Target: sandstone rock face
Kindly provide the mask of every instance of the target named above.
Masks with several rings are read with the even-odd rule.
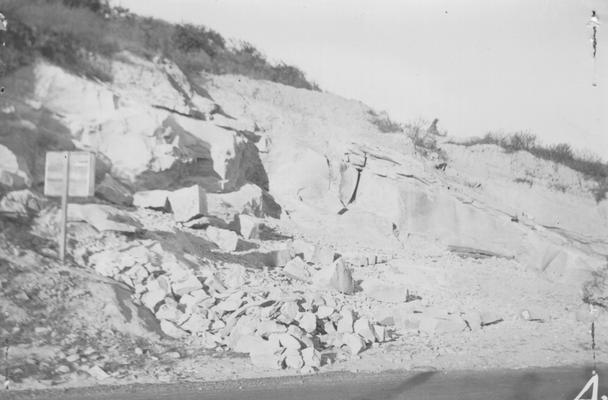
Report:
[[[176,65],[161,58],[151,62],[125,52],[112,62],[112,84],[104,85],[71,74],[42,60],[21,72],[17,78],[33,87],[27,102],[51,114],[55,125],[45,128],[61,131],[62,139],[74,146],[93,151],[108,164],[108,172],[133,189],[172,189],[196,183],[211,191],[233,191],[249,181],[268,189],[268,179],[254,143],[238,130],[233,129],[236,125],[250,126],[250,122],[236,120],[229,129],[207,120],[220,109],[214,102],[199,95]],[[42,178],[42,171],[37,169],[33,178],[27,165],[35,165],[38,149],[28,150],[25,160],[16,155],[0,140],[0,151],[3,155],[0,170],[0,184],[12,188],[28,187],[34,178],[39,182]]]
[[[607,207],[596,203],[590,194],[595,184],[566,167],[538,159],[525,152],[507,153],[498,147],[490,145],[467,147],[436,142],[450,155],[450,169],[438,173],[430,161],[416,156],[414,146],[404,135],[380,134],[360,118],[367,112],[357,104],[334,98],[298,93],[290,89],[279,89],[270,85],[248,81],[236,83],[226,78],[216,78],[212,95],[223,103],[224,108],[244,118],[254,118],[272,142],[263,160],[269,175],[271,193],[284,205],[301,228],[313,233],[315,224],[322,224],[334,241],[340,232],[350,232],[345,241],[352,243],[389,243],[398,237],[402,242],[414,237],[420,237],[449,246],[468,247],[507,258],[513,258],[532,268],[545,271],[551,279],[581,283],[589,279],[591,272],[601,268],[601,257],[596,253],[608,254],[608,248],[600,242],[608,235]],[[568,240],[569,230],[577,237],[594,238],[582,246]],[[550,187],[558,182],[573,193],[558,194]],[[533,185],[529,188],[516,181],[523,176],[531,176]],[[352,226],[367,227],[364,235],[355,235]],[[337,209],[336,202],[343,206],[351,200],[346,211]],[[510,220],[512,215],[519,215],[520,224]],[[547,232],[540,225],[560,228]],[[539,217],[538,223],[522,214]],[[557,252],[550,244],[564,249]],[[362,171],[355,181],[356,170]],[[277,117],[276,109],[283,111]],[[504,196],[514,192],[517,196]]]

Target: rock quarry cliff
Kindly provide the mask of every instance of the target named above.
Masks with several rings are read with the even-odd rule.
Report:
[[[81,77],[41,58],[1,78],[7,93],[0,97],[0,332],[8,344],[11,357],[8,380],[22,387],[100,382],[171,381],[184,377],[198,379],[339,370],[370,370],[432,366],[439,368],[479,368],[585,362],[589,322],[608,329],[602,309],[608,296],[603,279],[608,251],[608,201],[593,198],[596,182],[561,164],[539,159],[526,151],[510,152],[491,144],[466,146],[448,137],[433,137],[431,149],[422,148],[400,129],[389,131],[378,126],[379,114],[363,103],[334,95],[236,75],[186,74],[170,60],[159,56],[147,59],[125,51],[96,61],[112,79],[108,82]],[[96,197],[72,199],[69,208],[68,263],[57,262],[59,199],[43,197],[45,153],[54,150],[92,151],[96,158]],[[608,348],[605,334],[598,349]]]

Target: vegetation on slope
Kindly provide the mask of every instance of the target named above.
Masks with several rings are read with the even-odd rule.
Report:
[[[608,164],[604,163],[598,157],[588,154],[577,154],[569,144],[563,143],[551,145],[540,144],[536,136],[525,132],[520,132],[508,135],[492,133],[488,133],[484,137],[472,139],[466,142],[454,143],[459,145],[470,146],[482,144],[491,144],[496,145],[504,149],[508,152],[526,151],[541,159],[552,161],[559,164],[564,165],[598,182],[598,186],[594,193],[596,200],[600,201],[605,198],[608,191]]]
[[[263,79],[305,89],[318,90],[318,85],[307,80],[303,72],[295,67],[281,63],[274,65],[267,61],[263,54],[248,43],[229,45],[220,34],[205,27],[186,24],[176,25],[153,18],[137,16],[121,8],[110,8],[104,0],[0,0],[0,9],[9,21],[6,46],[1,53],[0,77],[21,66],[31,63],[36,57],[41,56],[73,72],[103,80],[111,79],[94,55],[111,56],[121,51],[126,50],[149,59],[159,54],[173,60],[187,73],[196,73],[202,71],[218,74],[238,74],[257,79]]]

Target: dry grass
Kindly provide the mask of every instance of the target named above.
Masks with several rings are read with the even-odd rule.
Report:
[[[582,174],[588,178],[594,180],[598,183],[597,189],[593,193],[595,198],[598,202],[606,198],[608,191],[608,165],[596,156],[589,154],[583,154],[575,152],[569,144],[563,143],[552,145],[544,145],[539,143],[536,136],[526,132],[521,132],[507,135],[501,134],[488,133],[484,137],[473,139],[467,142],[452,143],[467,146],[472,146],[482,144],[491,144],[496,145],[504,149],[508,152],[526,151],[541,159],[551,161],[568,167]]]
[[[99,6],[101,2],[96,0],[0,0],[0,7],[8,18],[9,24],[6,53],[0,66],[0,77],[40,56],[76,73],[100,79],[111,79],[96,64],[90,53],[110,56],[124,49],[147,58],[160,54],[173,60],[188,73],[197,73],[203,71],[219,74],[240,74],[256,79],[264,79],[300,88],[319,90],[315,83],[309,81],[301,71],[294,67],[281,63],[274,65],[268,62],[262,53],[246,43],[230,47],[219,33],[202,26],[188,25],[175,25],[156,19],[136,16],[121,9],[111,9]]]

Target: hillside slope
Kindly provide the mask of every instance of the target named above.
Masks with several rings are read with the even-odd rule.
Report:
[[[101,80],[79,75],[40,56],[0,79],[7,92],[0,99],[0,307],[0,334],[9,347],[8,381],[17,388],[83,384],[203,380],[339,370],[380,370],[390,368],[480,368],[570,364],[588,361],[588,327],[595,320],[598,332],[607,329],[605,269],[608,200],[597,203],[592,194],[595,183],[574,171],[523,152],[509,153],[493,145],[465,147],[447,143],[447,139],[427,137],[443,151],[423,150],[401,131],[386,132],[369,106],[331,94],[236,75],[186,74],[173,60],[159,55],[147,58],[124,49],[110,55],[96,54],[90,59],[112,79]],[[96,196],[71,200],[67,264],[57,262],[58,203],[41,195],[47,150],[87,150],[96,154]],[[598,358],[607,356],[608,340],[598,336]]]

